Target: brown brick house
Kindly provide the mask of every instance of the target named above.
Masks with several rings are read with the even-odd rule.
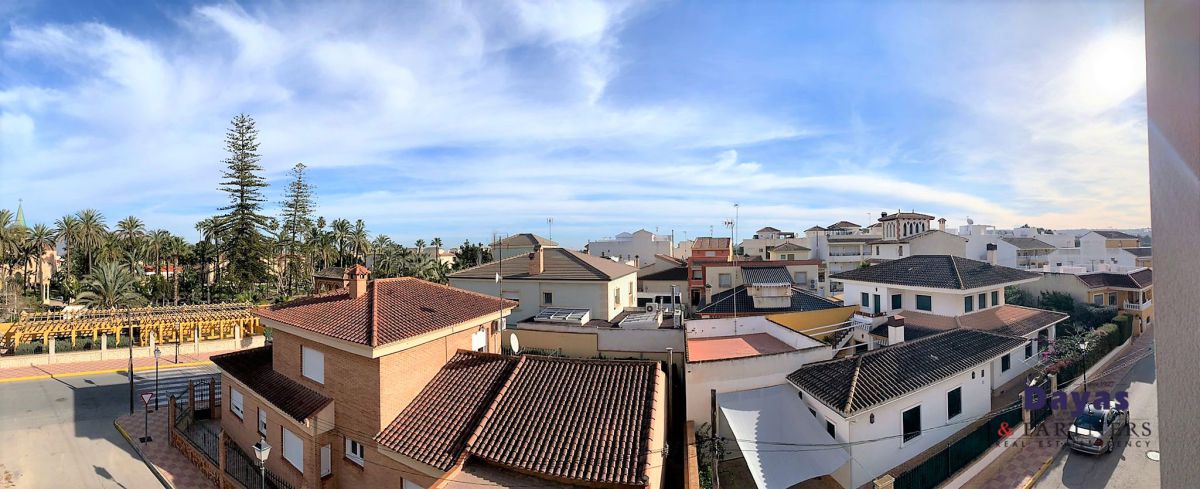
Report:
[[[360,266],[352,268],[350,286],[256,311],[265,325],[273,329],[272,345],[212,358],[221,369],[226,412],[221,415],[222,428],[231,439],[246,451],[262,436],[273,447],[266,468],[298,487],[318,488],[395,487],[427,487],[436,480],[381,454],[372,439],[396,417],[459,350],[499,352],[498,319],[516,306],[512,302],[411,278],[367,280],[367,270]]]
[[[227,436],[246,451],[262,437],[272,446],[267,469],[298,488],[398,488],[519,487],[595,487],[620,489],[660,487],[665,451],[665,377],[657,362],[576,360],[499,355],[498,319],[512,311],[515,302],[410,278],[367,280],[367,269],[355,266],[349,287],[258,310],[262,322],[273,329],[273,342],[266,347],[213,357],[222,374],[224,405],[220,423]]]

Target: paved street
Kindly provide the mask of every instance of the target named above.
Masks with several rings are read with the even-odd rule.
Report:
[[[0,384],[0,439],[5,440],[0,452],[0,488],[145,488],[162,487],[160,483],[113,426],[113,419],[129,412],[128,377],[123,373],[14,382]],[[209,366],[161,370],[160,390],[186,391],[186,377],[211,375],[217,369]],[[153,390],[154,374],[153,370],[134,374],[138,390]],[[134,437],[141,436],[136,431],[129,434]]]
[[[1149,460],[1145,454],[1151,450],[1158,450],[1157,401],[1154,357],[1152,355],[1139,361],[1117,385],[1118,390],[1128,390],[1129,396],[1131,421],[1137,426],[1137,434],[1119,442],[1113,453],[1096,456],[1065,450],[1059,453],[1050,467],[1034,487],[1040,489],[1072,488],[1160,488],[1159,462]],[[1146,434],[1142,425],[1149,422],[1149,436],[1137,436]]]

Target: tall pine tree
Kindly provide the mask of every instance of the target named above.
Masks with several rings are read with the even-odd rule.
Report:
[[[312,214],[314,206],[312,185],[306,180],[305,173],[306,166],[302,163],[297,163],[291,171],[292,179],[282,203],[281,219],[283,227],[281,234],[283,240],[282,247],[285,254],[284,285],[289,295],[294,294],[298,289],[306,290],[307,278],[311,273],[310,266],[305,259],[303,238],[313,226]]]
[[[230,205],[219,209],[226,212],[221,218],[223,239],[221,244],[228,263],[227,277],[239,291],[246,292],[255,284],[269,281],[267,259],[269,245],[261,232],[268,226],[268,218],[260,213],[263,201],[262,189],[267,187],[266,180],[258,174],[263,170],[259,163],[257,132],[254,120],[245,114],[240,114],[234,118],[225,139],[226,149],[230,155],[223,161],[227,166],[219,189],[228,194]]]

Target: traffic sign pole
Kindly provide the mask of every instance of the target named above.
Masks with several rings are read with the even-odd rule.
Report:
[[[153,441],[148,432],[148,419],[149,407],[151,399],[155,398],[154,392],[143,392],[140,396],[143,402],[144,408],[144,432],[145,436],[139,439],[140,442],[145,443]]]

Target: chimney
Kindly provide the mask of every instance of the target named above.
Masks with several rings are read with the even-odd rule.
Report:
[[[947,220],[944,218],[939,218],[938,220],[939,226],[939,230],[943,232],[945,232],[945,227]]]
[[[992,265],[996,265],[996,257],[997,245],[993,243],[986,244],[987,262]]]
[[[368,277],[370,272],[365,266],[358,264],[350,270],[349,292],[352,298],[358,298],[366,294]]]
[[[886,218],[888,214],[886,211],[882,211],[881,214],[881,218]]]
[[[888,345],[894,345],[904,342],[905,330],[904,326],[905,322],[905,317],[898,315],[894,315],[889,318],[887,322],[888,326]]]
[[[533,252],[529,254],[529,275],[539,275],[544,272],[544,249],[541,245],[536,245]]]

